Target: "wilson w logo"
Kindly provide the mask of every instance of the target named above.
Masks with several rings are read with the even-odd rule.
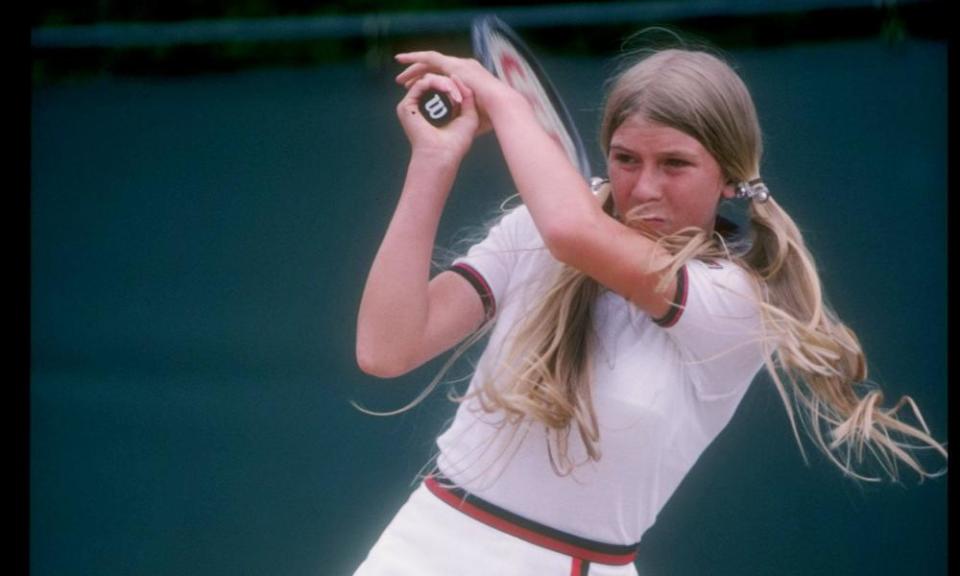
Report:
[[[429,117],[435,120],[442,118],[449,113],[449,109],[443,99],[439,94],[434,94],[434,96],[425,103],[424,107]]]

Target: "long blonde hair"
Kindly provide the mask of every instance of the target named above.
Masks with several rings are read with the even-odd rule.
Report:
[[[883,393],[867,381],[867,362],[855,333],[841,321],[825,300],[816,265],[796,224],[774,198],[749,204],[750,242],[742,249],[731,249],[718,232],[689,229],[657,239],[672,255],[672,261],[661,271],[664,284],[690,259],[726,258],[747,270],[759,284],[758,303],[771,350],[765,365],[780,395],[802,454],[798,420],[818,448],[846,474],[864,480],[880,479],[857,470],[869,453],[892,480],[898,479],[898,463],[904,463],[922,477],[935,476],[917,459],[916,451],[928,447],[946,458],[946,449],[932,437],[912,399],[903,396],[892,408],[882,408]],[[596,281],[570,266],[561,266],[556,279],[532,314],[518,327],[503,366],[514,366],[505,385],[481,385],[466,396],[476,396],[485,410],[505,413],[505,424],[517,425],[526,418],[546,425],[551,463],[559,474],[569,473],[578,464],[570,459],[569,436],[576,429],[590,459],[600,459],[600,434],[592,404],[590,375],[592,306],[602,288]],[[758,177],[763,142],[753,101],[740,76],[718,56],[700,50],[670,49],[653,52],[615,77],[606,97],[599,139],[606,155],[614,130],[634,114],[681,131],[697,139],[717,161],[730,182],[745,182]],[[897,414],[908,405],[918,425],[903,423]],[[618,217],[648,236],[655,237],[626,214]],[[605,212],[615,215],[610,197],[604,201]]]

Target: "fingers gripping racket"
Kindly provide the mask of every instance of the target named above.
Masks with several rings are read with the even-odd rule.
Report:
[[[533,108],[540,123],[548,134],[561,145],[574,165],[587,180],[591,180],[591,171],[586,151],[575,125],[557,90],[528,47],[510,27],[495,16],[484,16],[474,20],[472,24],[472,45],[475,57],[494,75],[525,96]],[[422,96],[419,102],[420,111],[428,121],[437,126],[442,126],[450,122],[456,115],[456,111],[445,94],[431,89]]]

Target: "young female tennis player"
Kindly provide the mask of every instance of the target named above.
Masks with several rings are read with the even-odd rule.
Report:
[[[622,71],[607,94],[600,131],[610,180],[591,188],[538,123],[528,102],[474,61],[429,52],[402,54],[396,58],[407,67],[397,78],[408,91],[396,110],[413,150],[398,206],[371,268],[359,311],[357,357],[363,371],[381,377],[400,376],[461,342],[490,336],[451,426],[439,437],[436,467],[392,520],[356,575],[633,575],[636,543],[701,453],[727,424],[755,375],[765,365],[781,395],[799,442],[798,418],[821,450],[848,475],[867,480],[862,455],[874,455],[875,470],[895,478],[900,463],[924,477],[932,474],[916,455],[929,447],[946,458],[946,451],[929,433],[910,398],[884,409],[880,390],[866,385],[867,363],[856,336],[824,302],[816,267],[797,227],[768,190],[759,173],[762,137],[748,88],[726,63],[706,52],[670,49],[653,53]],[[490,129],[495,133],[522,201],[448,270],[429,278],[437,224],[460,163],[477,134]],[[444,91],[461,108],[458,118],[439,130],[426,122],[417,109],[418,98],[430,89]],[[748,201],[749,224],[741,230],[716,214],[720,202]],[[919,424],[909,425],[896,417],[908,405]]]

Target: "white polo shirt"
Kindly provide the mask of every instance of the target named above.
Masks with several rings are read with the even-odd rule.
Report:
[[[706,447],[727,424],[764,359],[760,313],[753,296],[754,282],[745,271],[730,262],[712,263],[690,261],[682,274],[685,286],[677,295],[684,308],[661,327],[646,313],[613,292],[604,289],[594,309],[593,400],[599,425],[601,460],[590,462],[575,428],[569,435],[569,455],[580,464],[570,475],[560,476],[551,467],[545,427],[537,422],[498,430],[503,414],[483,412],[475,398],[461,404],[451,425],[438,439],[438,470],[462,488],[504,509],[570,534],[613,544],[635,544],[655,520],[659,511]],[[460,273],[470,277],[496,315],[496,323],[470,383],[471,391],[495,372],[509,334],[540,299],[560,265],[546,249],[525,206],[520,206],[502,218],[486,238],[453,263]]]

